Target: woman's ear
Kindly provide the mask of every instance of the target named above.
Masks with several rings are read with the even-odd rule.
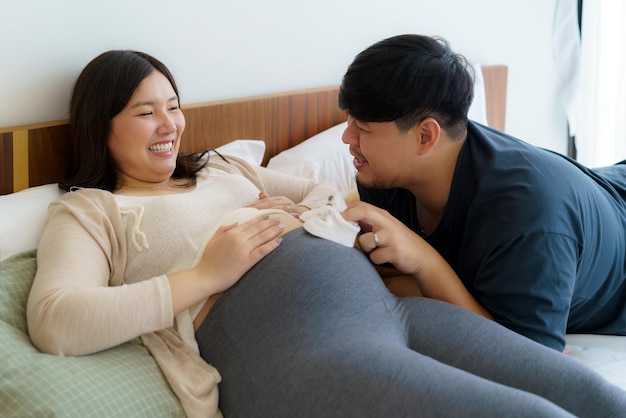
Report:
[[[418,141],[418,151],[419,155],[423,155],[432,151],[438,143],[441,135],[441,128],[437,120],[431,117],[427,117],[416,125],[416,133]]]

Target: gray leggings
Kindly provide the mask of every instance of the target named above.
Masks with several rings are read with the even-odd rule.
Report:
[[[389,293],[366,257],[358,250],[313,237],[300,229],[287,233],[280,247],[259,263],[219,299],[196,334],[202,357],[218,369],[224,378],[220,384],[220,407],[226,418],[245,417],[413,417],[456,416],[498,417],[625,416],[626,394],[577,361],[516,334],[490,321],[449,304],[424,298],[397,298]]]

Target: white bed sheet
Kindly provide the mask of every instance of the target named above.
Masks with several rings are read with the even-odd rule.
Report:
[[[567,347],[569,351],[568,355],[579,360],[594,369],[612,383],[626,390],[626,337],[620,336],[590,335],[586,334],[571,334],[567,336]]]

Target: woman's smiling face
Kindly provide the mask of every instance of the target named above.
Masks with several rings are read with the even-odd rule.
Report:
[[[154,186],[168,182],[175,168],[181,137],[185,127],[185,119],[179,105],[179,100],[171,84],[161,72],[154,71],[141,82],[122,111],[112,118],[108,145],[111,156],[115,160],[120,177],[120,183],[118,187],[148,185]]]

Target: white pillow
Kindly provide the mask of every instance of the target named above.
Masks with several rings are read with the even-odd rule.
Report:
[[[356,187],[355,177],[356,171],[353,164],[353,158],[350,154],[348,145],[343,143],[341,138],[346,126],[345,122],[319,133],[297,145],[280,153],[269,160],[267,167],[271,169],[296,176],[326,181],[334,184],[342,191],[349,191]]]
[[[262,163],[266,147],[265,142],[261,140],[240,139],[229,142],[215,149],[222,154],[236,156],[241,158],[253,165],[258,166]]]
[[[33,187],[8,195],[0,196],[0,261],[24,251],[37,248],[40,233],[46,219],[48,204],[61,196],[61,192],[56,183]]]
[[[61,192],[56,183],[33,187],[11,194],[0,196],[0,261],[21,252],[37,248],[40,234],[46,218],[49,203],[61,197]],[[237,156],[244,159],[254,165],[260,165],[263,160],[266,146],[263,140],[236,140],[217,148],[220,153]]]

